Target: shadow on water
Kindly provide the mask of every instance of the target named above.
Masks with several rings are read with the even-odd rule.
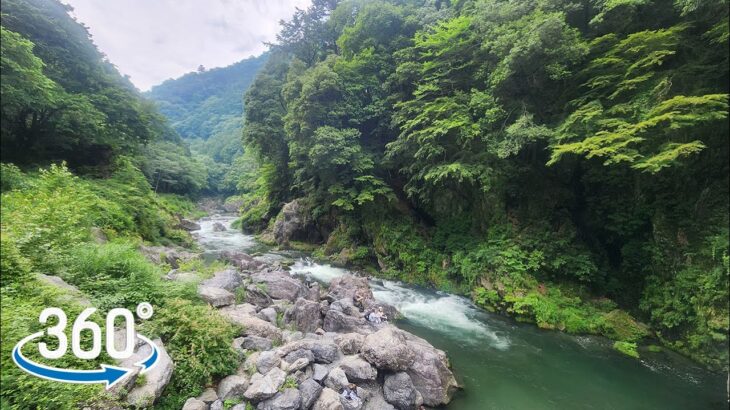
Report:
[[[370,279],[375,299],[397,306],[403,317],[396,325],[423,338],[448,353],[453,369],[464,389],[457,394],[448,408],[462,410],[517,409],[726,409],[725,376],[707,372],[690,361],[670,352],[654,353],[642,351],[642,360],[637,360],[624,356],[613,349],[609,340],[591,336],[575,336],[553,331],[547,331],[478,309],[466,298],[393,281]],[[217,220],[228,227],[235,218],[222,216],[201,221],[201,230],[196,232],[202,247],[212,254],[225,250],[242,250],[261,253],[259,258],[269,261],[295,259],[290,271],[324,283],[349,272],[342,268],[315,262],[296,252],[272,252],[269,248],[256,243],[253,237],[232,229],[225,232],[213,232],[212,226]]]

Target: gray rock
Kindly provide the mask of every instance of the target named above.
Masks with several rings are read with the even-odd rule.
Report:
[[[217,395],[221,400],[225,401],[231,399],[238,399],[242,398],[249,385],[248,379],[241,375],[230,375],[221,380],[218,386]]]
[[[287,300],[293,302],[298,298],[307,296],[309,292],[308,288],[304,285],[302,281],[289,275],[285,272],[281,271],[261,271],[251,275],[251,279],[257,286],[261,286],[266,293],[273,299]]]
[[[329,309],[326,314],[323,321],[323,327],[325,331],[332,332],[358,332],[363,331],[370,326],[368,321],[361,317],[350,316],[338,310],[333,309]]]
[[[141,386],[137,386],[132,389],[127,396],[128,403],[137,407],[150,407],[161,394],[164,389],[169,382],[173,372],[174,365],[163,344],[160,339],[156,339],[152,342],[157,346],[158,352],[158,362],[154,367],[145,373],[145,381]],[[145,343],[132,358],[136,355],[141,359],[147,358],[152,352],[152,347]]]
[[[198,224],[194,222],[184,218],[179,218],[178,228],[189,231],[201,230],[201,226]]]
[[[315,361],[314,355],[311,350],[303,349],[298,349],[287,354],[284,358],[287,362],[292,363],[301,358],[305,358],[310,363]]]
[[[297,329],[303,332],[313,332],[322,325],[322,321],[320,317],[320,304],[300,297],[291,308],[287,311],[286,318],[287,322],[293,323]]]
[[[330,371],[324,382],[325,386],[330,388],[338,392],[340,391],[350,383],[344,371],[340,367],[336,367]]]
[[[235,303],[235,295],[232,293],[222,288],[207,286],[198,286],[198,294],[204,301],[208,303],[214,307],[221,307],[230,305]]]
[[[273,324],[273,325],[277,325],[277,312],[274,308],[270,307],[269,307],[262,309],[258,312],[257,316],[262,319],[267,321]]]
[[[422,403],[422,399],[415,387],[409,375],[404,372],[400,372],[386,376],[383,386],[383,393],[386,401],[401,410],[410,410],[417,409]]]
[[[182,410],[207,410],[209,405],[195,398],[189,398],[184,404]]]
[[[354,275],[344,275],[333,279],[330,283],[327,297],[331,300],[349,299],[350,301],[354,300],[356,295],[361,297],[364,299],[373,299],[373,295],[366,278],[353,276]]]
[[[289,363],[290,362],[283,362],[288,364],[286,366],[282,366],[284,370],[288,373],[293,373],[305,368],[309,365],[310,361],[306,358],[302,357],[297,359],[293,362]]]
[[[283,338],[283,343],[287,344],[288,343],[299,340],[303,339],[304,335],[302,332],[298,331],[283,330],[282,332]]]
[[[279,245],[286,246],[292,241],[302,241],[314,243],[321,241],[321,236],[315,226],[314,222],[309,216],[303,201],[299,198],[284,205],[279,215],[276,219],[273,228],[273,233],[274,239]]]
[[[197,397],[197,399],[207,404],[209,404],[219,399],[216,390],[212,388],[207,388],[201,395]]]
[[[273,397],[278,391],[285,381],[286,375],[282,370],[277,367],[270,370],[266,375],[262,375],[259,373],[254,374],[252,378],[249,387],[244,394],[245,398],[252,401],[257,402]]]
[[[256,336],[275,341],[281,340],[282,334],[280,329],[268,322],[247,313],[245,309],[240,309],[234,306],[235,307],[228,307],[220,310],[220,313],[232,323],[242,327],[243,329],[243,334],[247,336]]]
[[[255,305],[259,307],[265,307],[270,306],[273,302],[272,298],[268,294],[263,286],[258,285],[254,284],[250,284],[246,286],[245,293],[245,297],[246,301]]]
[[[319,364],[314,364],[313,367],[313,373],[312,378],[317,382],[322,383],[325,379],[329,373],[329,369],[327,366]]]
[[[364,341],[361,354],[363,358],[379,369],[383,369],[395,371],[407,370],[412,366],[415,360],[415,354],[407,342],[404,332],[392,326],[388,326],[374,333],[367,336]]]
[[[224,406],[222,401],[221,400],[217,400],[210,405],[210,410],[224,410]]]
[[[42,274],[38,274],[38,279],[47,284],[64,291],[58,294],[62,300],[71,302],[72,301],[84,306],[91,306],[91,302],[86,297],[78,288],[65,282],[61,277]]]
[[[321,288],[318,282],[315,282],[309,285],[309,292],[307,298],[308,300],[319,303],[320,302],[320,298]]]
[[[299,390],[294,388],[287,388],[282,392],[278,393],[272,398],[258,404],[257,410],[297,410],[300,408],[302,400]]]
[[[188,261],[197,258],[199,255],[185,250],[181,248],[177,248],[160,246],[151,246],[141,245],[139,248],[140,251],[147,259],[156,264],[160,264],[165,263],[169,264],[172,269],[179,269],[179,262]]]
[[[227,231],[226,227],[221,223],[219,222],[215,222],[212,227],[213,232],[222,232]]]
[[[266,350],[270,350],[273,344],[271,340],[262,337],[254,336],[249,336],[244,338],[243,337],[242,346],[244,349],[253,350],[257,350],[261,351]]]
[[[279,366],[281,359],[275,352],[271,351],[265,351],[261,352],[256,363],[256,367],[261,374],[266,374],[272,369]]]
[[[337,345],[330,341],[313,339],[303,339],[288,343],[278,348],[278,350],[282,356],[285,356],[293,351],[302,349],[309,350],[314,354],[315,362],[322,363],[331,363],[337,359],[340,353]]]
[[[226,290],[232,292],[242,284],[242,279],[239,273],[233,269],[227,269],[221,271],[215,272],[212,277],[201,282],[201,286],[207,286],[221,288]]]
[[[459,387],[453,374],[449,368],[449,363],[445,353],[435,348],[422,339],[414,337],[408,341],[408,346],[414,354],[415,359],[412,365],[406,370],[418,392],[422,395],[424,404],[428,406],[439,406],[449,403],[453,394]]]
[[[220,254],[221,258],[237,268],[245,271],[258,270],[264,267],[265,263],[261,261],[256,260],[251,256],[245,253],[237,251],[225,251]]]
[[[357,333],[347,333],[345,334],[339,334],[335,336],[334,341],[340,348],[345,355],[357,354],[361,349],[365,339],[365,336]]]
[[[368,362],[356,356],[347,356],[339,364],[339,366],[347,376],[348,380],[357,382],[371,380],[375,380],[377,376],[377,370],[371,366]]]
[[[299,390],[301,398],[301,409],[308,410],[312,406],[319,396],[323,388],[321,385],[314,380],[308,379],[299,384]]]
[[[180,282],[186,283],[190,283],[199,281],[200,277],[194,272],[178,272],[175,268],[166,274],[165,279]]]
[[[312,409],[315,410],[344,410],[344,407],[340,401],[340,396],[337,392],[329,388],[324,388],[321,392]]]

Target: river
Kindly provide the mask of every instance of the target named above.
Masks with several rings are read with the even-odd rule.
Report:
[[[724,376],[709,372],[681,356],[668,351],[657,353],[643,352],[640,360],[627,357],[614,350],[610,341],[600,337],[570,335],[554,331],[548,331],[479,309],[466,298],[394,281],[371,279],[370,283],[376,299],[396,306],[405,317],[396,323],[400,327],[426,339],[436,347],[448,353],[454,373],[465,389],[457,394],[448,408],[454,410],[527,409],[726,409],[726,380]],[[260,254],[259,258],[269,261],[293,260],[290,270],[293,274],[305,275],[326,284],[333,278],[348,273],[346,269],[316,262],[297,252],[277,252],[256,242],[254,238],[230,227],[234,216],[214,216],[200,221],[201,230],[193,232],[211,260],[222,250],[237,250]],[[221,222],[230,229],[223,232],[213,232],[214,222]]]

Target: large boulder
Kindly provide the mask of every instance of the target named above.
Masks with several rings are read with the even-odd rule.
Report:
[[[314,222],[309,216],[306,208],[303,204],[302,200],[298,199],[284,205],[279,215],[276,219],[273,229],[273,235],[274,239],[278,245],[288,246],[291,241],[301,241],[313,243],[320,242],[322,238]]]
[[[261,351],[270,350],[273,344],[271,340],[262,337],[254,336],[248,336],[243,339],[241,343],[241,347],[248,350],[256,350]]]
[[[278,393],[273,397],[258,404],[256,408],[258,410],[299,410],[302,402],[300,391],[294,388],[287,388],[282,392]]]
[[[358,382],[371,380],[375,380],[377,376],[377,370],[371,366],[368,362],[356,356],[347,356],[339,364],[339,366],[347,376],[348,380]]]
[[[229,263],[239,269],[245,271],[259,270],[265,266],[264,262],[257,260],[253,257],[245,253],[237,251],[223,251],[220,255],[221,259]]]
[[[136,386],[128,393],[127,398],[128,403],[133,406],[142,408],[151,406],[159,397],[169,382],[173,372],[174,366],[172,361],[165,349],[161,339],[157,339],[152,342],[156,345],[158,352],[158,362],[154,367],[145,373],[144,382],[140,385]],[[145,344],[140,347],[138,351],[126,360],[133,360],[137,359],[142,360],[148,357],[152,352],[152,348],[149,344]]]
[[[321,383],[323,382],[329,373],[329,368],[326,366],[322,364],[314,364],[313,367],[313,372],[312,377],[316,382]]]
[[[223,224],[219,222],[215,222],[212,227],[213,232],[223,232],[227,230],[227,229]]]
[[[356,295],[364,300],[369,299],[373,299],[373,295],[366,278],[349,275],[344,275],[339,277],[334,278],[330,283],[327,297],[333,301],[345,298],[351,300],[355,300]]]
[[[380,330],[367,336],[364,341],[361,352],[362,357],[379,369],[398,371],[409,369],[414,363],[416,356],[407,341],[404,332],[392,326],[388,326]]]
[[[446,354],[442,351],[435,348],[424,340],[411,335],[410,339],[407,344],[410,349],[414,354],[415,359],[410,367],[406,371],[410,377],[415,387],[423,397],[423,403],[428,406],[437,406],[449,403],[453,394],[459,387],[457,382],[449,367],[450,367]]]
[[[235,303],[235,295],[232,293],[222,288],[217,287],[200,285],[198,288],[198,294],[204,301],[208,303],[214,307],[221,307],[230,305]]]
[[[139,248],[140,251],[147,259],[156,264],[168,263],[173,269],[179,269],[179,263],[195,259],[199,257],[199,255],[180,248],[167,247],[161,246],[151,246],[141,245]]]
[[[325,315],[323,322],[323,330],[330,332],[355,332],[368,333],[372,332],[372,328],[367,320],[362,316],[357,308],[355,308],[350,299],[341,299],[331,304]]]
[[[212,277],[201,282],[201,286],[205,286],[221,288],[231,292],[235,291],[242,283],[242,279],[239,273],[233,269],[227,269],[213,273]]]
[[[385,377],[383,388],[383,393],[386,401],[401,410],[413,410],[418,408],[422,403],[422,397],[416,389],[409,375],[404,372],[399,372]]]
[[[301,399],[301,409],[308,410],[318,398],[323,388],[319,383],[312,379],[308,379],[299,384],[298,388],[300,393]]]
[[[181,217],[179,217],[179,221],[177,225],[177,228],[189,231],[201,230],[201,226],[195,222],[189,220]]]
[[[285,318],[286,321],[293,324],[299,330],[303,332],[313,332],[318,328],[322,326],[322,321],[320,315],[320,304],[303,298],[299,298],[291,308],[287,312]]]
[[[281,271],[261,271],[250,276],[252,281],[272,298],[275,299],[288,300],[292,302],[296,301],[300,297],[307,297],[310,291],[302,281],[289,275],[285,272]]]
[[[250,314],[248,309],[241,309],[236,306],[231,306],[220,310],[221,314],[232,323],[242,327],[244,336],[255,336],[265,338],[274,341],[280,341],[282,337],[282,334],[280,329],[270,323]]]
[[[221,400],[225,401],[231,399],[238,399],[242,398],[249,385],[248,379],[242,375],[230,375],[221,380],[218,386],[217,395]]]
[[[254,402],[258,402],[273,397],[278,391],[285,381],[286,375],[280,368],[273,368],[265,375],[257,373],[252,376],[250,384],[244,395],[245,398]]]

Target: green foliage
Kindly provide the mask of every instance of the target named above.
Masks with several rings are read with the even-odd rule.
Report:
[[[188,300],[176,299],[168,299],[160,307],[155,309],[155,316],[150,323],[146,324],[151,332],[165,340],[166,348],[176,366],[171,382],[167,389],[169,393],[161,404],[163,408],[179,408],[188,397],[200,395],[205,385],[209,385],[216,378],[231,374],[235,370],[237,363],[237,354],[230,345],[237,332],[235,328],[210,306],[194,303]]]
[[[640,357],[638,352],[636,343],[620,341],[616,341],[613,345],[614,349],[626,355],[637,359]]]

